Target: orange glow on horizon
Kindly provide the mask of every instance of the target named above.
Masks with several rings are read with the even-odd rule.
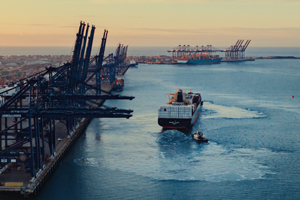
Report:
[[[175,0],[148,0],[144,1],[130,0],[126,1],[118,0],[79,0],[75,1],[67,0],[60,1],[30,0],[28,1],[8,1],[2,2],[3,12],[0,13],[1,20],[0,41],[0,46],[73,46],[80,20],[85,21],[96,26],[95,38],[94,43],[100,44],[104,29],[109,29],[107,45],[116,46],[119,42],[133,46],[175,46],[179,44],[227,46],[239,39],[252,39],[251,46],[287,47],[291,46],[300,47],[300,2],[289,0],[282,2],[271,0],[244,0],[229,0],[225,2],[220,0],[209,1],[205,0],[190,0],[183,2]]]

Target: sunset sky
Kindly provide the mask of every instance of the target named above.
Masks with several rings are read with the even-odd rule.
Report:
[[[80,21],[96,26],[94,44],[100,44],[104,29],[109,29],[107,46],[116,46],[119,42],[131,46],[176,46],[180,44],[188,44],[194,46],[212,44],[213,46],[224,47],[232,45],[239,39],[251,39],[251,47],[300,47],[300,0],[294,0],[177,0],[46,0],[2,0],[1,4],[0,21],[0,46],[73,46]]]

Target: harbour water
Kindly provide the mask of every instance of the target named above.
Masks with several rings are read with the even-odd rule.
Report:
[[[159,65],[141,64],[136,68],[129,69],[125,75],[125,87],[121,95],[136,96],[133,101],[107,101],[106,105],[121,108],[130,108],[134,110],[133,117],[129,119],[93,119],[86,131],[74,145],[63,160],[53,175],[34,199],[193,199],[297,199],[300,194],[300,140],[299,136],[300,124],[300,65],[299,60],[280,59],[282,60],[260,60],[236,63],[224,63],[212,65]],[[200,92],[204,101],[201,114],[192,131],[162,130],[157,123],[157,112],[160,105],[168,101],[167,93],[172,93],[178,88]],[[197,130],[199,124],[205,137],[209,139],[208,144],[196,144],[191,137],[191,133]]]

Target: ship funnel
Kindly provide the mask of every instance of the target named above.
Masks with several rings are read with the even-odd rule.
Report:
[[[177,102],[183,102],[183,94],[181,89],[179,92],[178,90],[177,97]]]

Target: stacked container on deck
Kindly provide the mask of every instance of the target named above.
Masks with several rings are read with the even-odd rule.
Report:
[[[188,105],[184,105],[182,104],[180,105],[164,105],[159,108],[159,112],[158,117],[161,118],[174,118],[183,119],[187,119],[192,117],[192,106]]]

